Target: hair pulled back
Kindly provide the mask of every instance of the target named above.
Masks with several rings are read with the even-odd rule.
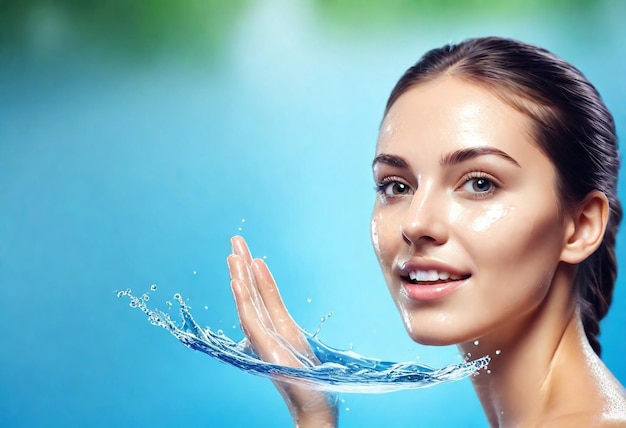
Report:
[[[392,91],[387,103],[385,114],[399,97],[410,88],[444,75],[453,76],[489,89],[507,103],[530,118],[533,124],[532,135],[537,145],[551,160],[557,172],[557,189],[562,207],[573,207],[582,202],[591,191],[598,190],[604,193],[608,199],[610,209],[607,227],[601,246],[589,257],[578,266],[575,284],[584,327],[589,343],[599,356],[602,349],[598,341],[600,320],[607,314],[612,298],[617,272],[615,248],[616,236],[622,216],[622,208],[617,196],[617,179],[619,167],[619,157],[614,119],[595,88],[578,69],[542,48],[510,39],[488,37],[468,40],[429,51],[402,76]]]

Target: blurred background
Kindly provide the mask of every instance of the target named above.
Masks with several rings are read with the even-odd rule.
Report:
[[[435,366],[461,361],[455,349],[418,346],[408,339],[386,289],[369,242],[369,218],[374,196],[370,165],[385,99],[398,77],[428,49],[470,37],[488,35],[514,37],[546,47],[576,65],[595,83],[615,116],[622,140],[626,134],[626,26],[626,2],[615,0],[444,0],[202,0],[55,0],[0,0],[0,338],[0,411],[3,427],[63,427],[290,426],[288,411],[268,380],[247,375],[182,346],[164,330],[150,326],[143,314],[116,297],[116,290],[131,288],[139,294],[158,284],[149,305],[163,309],[176,291],[186,297],[200,323],[241,339],[229,287],[225,260],[231,235],[244,234],[256,256],[266,256],[292,313],[305,329],[316,330],[321,317],[333,312],[319,336],[330,345],[389,360],[412,360]],[[429,388],[382,395],[341,395],[342,427],[423,426],[485,427],[486,421],[468,380]],[[613,309],[602,325],[603,358],[622,383],[626,383],[624,326],[626,321],[626,279],[618,279]],[[626,267],[623,232],[618,246],[620,266]],[[625,199],[623,174],[620,195]]]

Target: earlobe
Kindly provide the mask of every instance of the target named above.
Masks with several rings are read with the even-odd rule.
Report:
[[[567,263],[573,264],[577,264],[583,261],[592,254],[599,247],[602,242],[608,219],[609,211],[609,205],[608,200],[605,194],[597,190],[589,193],[581,205],[572,211],[572,216],[569,220],[571,223],[567,231],[566,241],[561,256],[561,260]]]

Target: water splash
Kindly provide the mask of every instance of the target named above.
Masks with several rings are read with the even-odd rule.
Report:
[[[444,382],[456,381],[467,377],[486,367],[491,359],[487,356],[471,361],[449,365],[436,369],[414,362],[390,362],[364,357],[350,350],[342,351],[327,346],[320,341],[317,336],[304,331],[303,333],[321,364],[307,367],[287,367],[266,362],[262,360],[252,351],[247,340],[235,341],[230,338],[221,330],[214,332],[209,328],[201,328],[194,319],[189,308],[178,292],[173,296],[180,306],[180,327],[168,314],[157,309],[149,309],[146,303],[149,299],[148,292],[139,297],[134,296],[130,289],[116,292],[118,297],[129,297],[129,306],[142,310],[152,325],[159,326],[167,330],[185,346],[204,353],[223,362],[253,374],[289,382],[303,383],[315,389],[326,391],[349,393],[383,393],[407,389],[422,388]],[[155,291],[156,285],[150,288]]]

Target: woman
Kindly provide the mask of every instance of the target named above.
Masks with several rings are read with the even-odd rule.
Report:
[[[404,74],[391,93],[380,130],[373,166],[377,195],[371,222],[372,242],[389,289],[410,337],[421,344],[443,345],[456,344],[463,354],[491,355],[490,367],[471,378],[491,426],[552,426],[557,427],[626,426],[626,392],[600,360],[599,321],[607,314],[616,277],[615,238],[622,213],[616,190],[619,160],[614,122],[595,89],[578,70],[543,49],[509,39],[480,38],[432,50]],[[240,322],[254,350],[264,360],[286,365],[302,365],[302,354],[315,364],[315,357],[283,305],[273,279],[262,260],[253,260],[242,238],[236,237],[228,260]],[[336,426],[336,406],[322,394],[297,385],[274,381],[289,406],[296,426]]]

